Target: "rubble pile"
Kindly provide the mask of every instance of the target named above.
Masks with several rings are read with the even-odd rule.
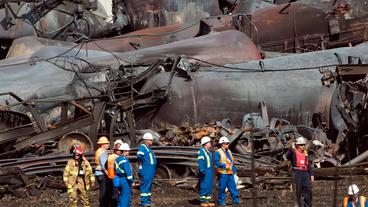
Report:
[[[252,113],[244,116],[243,127],[232,127],[229,119],[205,124],[197,124],[195,127],[185,126],[178,127],[173,125],[165,124],[165,128],[157,131],[161,135],[159,141],[164,144],[170,146],[199,146],[200,139],[205,136],[210,136],[213,140],[214,146],[218,146],[219,138],[226,135],[231,141],[230,145],[236,152],[244,154],[252,154],[252,140],[254,144],[254,153],[258,156],[269,156],[281,161],[285,161],[285,153],[292,148],[296,138],[300,136],[306,137],[309,141],[307,147],[311,154],[313,161],[317,168],[326,167],[330,167],[338,165],[338,161],[334,160],[333,154],[334,146],[331,141],[327,137],[325,131],[319,128],[312,128],[301,125],[295,126],[285,119],[272,118],[270,125],[263,120],[259,113]],[[256,121],[255,127],[249,127],[250,121]]]

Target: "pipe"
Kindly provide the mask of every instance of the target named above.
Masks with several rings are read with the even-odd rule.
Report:
[[[357,164],[367,159],[368,157],[368,150],[366,151],[353,159],[342,165],[343,166],[348,166]]]

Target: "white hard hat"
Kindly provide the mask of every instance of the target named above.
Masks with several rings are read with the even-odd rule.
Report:
[[[211,141],[210,137],[206,136],[202,138],[201,139],[201,145],[203,145]]]
[[[229,139],[226,137],[224,136],[220,138],[219,143],[219,144],[226,143],[230,143]]]
[[[146,133],[143,135],[143,139],[146,140],[153,140],[153,135],[150,133]]]
[[[130,148],[128,144],[127,143],[123,143],[123,145],[122,143],[118,150],[123,151],[130,151]]]
[[[352,184],[354,185],[350,185],[348,189],[348,194],[351,195],[357,194],[359,191],[359,189],[356,184]]]
[[[116,146],[118,144],[122,145],[123,143],[124,142],[120,139],[119,139],[114,142],[114,146]]]
[[[304,137],[299,137],[296,139],[296,143],[294,144],[298,145],[302,145],[306,144],[306,141]]]

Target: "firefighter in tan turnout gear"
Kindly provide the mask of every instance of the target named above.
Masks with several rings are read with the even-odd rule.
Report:
[[[90,164],[87,160],[83,155],[83,151],[81,147],[76,147],[73,152],[74,156],[73,159],[68,160],[68,161],[63,174],[63,178],[64,182],[67,187],[67,191],[69,195],[69,201],[71,207],[77,207],[77,198],[79,193],[81,201],[83,207],[89,207],[89,200],[88,191],[94,186],[95,182],[95,178]]]

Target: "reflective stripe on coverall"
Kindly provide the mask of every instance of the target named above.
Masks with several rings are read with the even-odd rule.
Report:
[[[119,191],[120,193],[118,203],[118,207],[129,207],[131,202],[131,186],[134,182],[132,172],[131,166],[129,160],[124,156],[122,155],[115,159],[115,170],[117,174],[118,180],[119,178]]]
[[[358,202],[357,202],[356,206],[353,206],[353,201],[351,196],[346,196],[345,198],[344,196],[343,207],[366,207],[366,206],[368,207],[367,198],[364,196],[359,196]]]
[[[153,179],[155,174],[157,163],[156,158],[152,149],[148,147],[144,144],[143,144],[138,147],[137,158],[141,166],[140,167],[139,173],[141,177],[142,178],[140,187],[141,205],[144,205],[151,204],[151,194]]]
[[[238,191],[236,187],[235,179],[234,178],[234,174],[236,173],[236,169],[234,163],[234,159],[230,151],[231,150],[226,150],[226,152],[221,148],[215,152],[214,156],[216,166],[218,169],[218,189],[219,187],[218,195],[218,199],[217,203],[220,205],[225,205],[226,194],[225,192],[226,186],[229,190],[232,198],[233,203],[235,204],[239,204]]]
[[[198,171],[199,179],[199,188],[200,202],[203,203],[210,202],[212,195],[213,182],[212,159],[212,154],[204,148],[202,147],[198,152],[198,163],[199,173]]]

